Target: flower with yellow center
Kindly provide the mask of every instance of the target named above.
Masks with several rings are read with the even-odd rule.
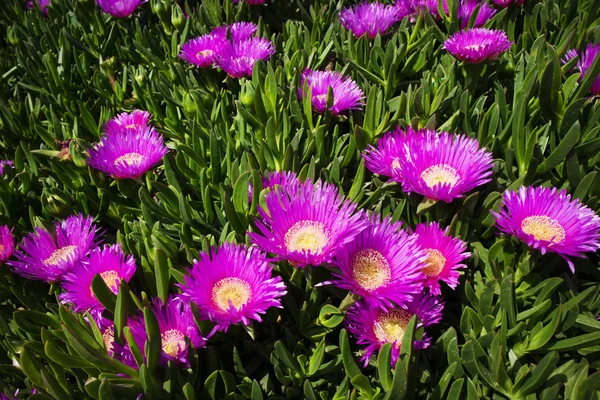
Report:
[[[388,262],[381,252],[371,249],[365,249],[358,252],[352,256],[351,260],[352,276],[353,280],[366,290],[373,290],[383,286],[390,282],[391,275],[391,270]]]
[[[237,310],[239,310],[251,300],[252,294],[252,290],[247,281],[234,277],[228,277],[217,282],[214,286],[212,292],[212,299],[219,309],[223,311],[229,311],[232,305]]]
[[[329,241],[329,233],[322,223],[317,221],[303,220],[295,223],[286,233],[284,238],[284,242],[288,251],[303,252],[309,252],[312,254],[317,254],[326,247]]]
[[[537,240],[551,242],[549,246],[562,242],[566,236],[565,231],[561,224],[556,220],[544,215],[532,215],[534,216],[529,216],[523,219],[521,223],[521,228],[525,233],[533,236]]]

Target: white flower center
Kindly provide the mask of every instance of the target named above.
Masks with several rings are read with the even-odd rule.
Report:
[[[565,231],[561,224],[556,220],[544,215],[533,215],[535,216],[530,216],[522,220],[521,225],[522,231],[533,236],[535,240],[553,242],[550,244],[560,243],[565,239],[566,235]]]
[[[484,45],[482,44],[473,44],[463,47],[467,50],[481,51],[484,47]]]
[[[296,223],[285,233],[284,242],[288,251],[303,252],[309,252],[312,254],[316,254],[326,247],[330,239],[329,231],[325,228],[323,223],[317,221],[303,220]]]
[[[439,184],[448,184],[451,188],[460,180],[460,176],[454,168],[446,164],[438,164],[429,167],[423,171],[420,175],[421,179],[423,179],[429,188],[433,188]]]
[[[440,251],[436,249],[426,249],[428,256],[425,262],[426,266],[421,270],[425,275],[429,277],[437,277],[443,270],[446,263],[446,259]]]
[[[396,347],[400,347],[407,326],[413,316],[406,311],[401,309],[397,309],[385,314],[383,312],[375,322],[373,329],[376,337],[380,343],[394,343]]]
[[[68,261],[69,258],[73,256],[76,252],[77,246],[73,245],[69,245],[58,249],[53,252],[47,259],[42,262],[48,266],[54,266],[59,265],[60,262]]]
[[[381,252],[371,249],[365,249],[358,252],[352,256],[350,263],[352,270],[353,280],[366,290],[373,290],[385,285],[390,281],[391,275],[391,270],[388,262]]]
[[[173,357],[177,357],[180,351],[185,350],[187,346],[185,340],[185,336],[180,330],[176,329],[172,329],[166,331],[161,334],[162,346],[163,352]]]
[[[127,153],[119,157],[114,161],[114,165],[117,166],[120,164],[124,164],[127,166],[137,165],[143,161],[144,157],[142,154],[135,152],[130,152],[132,153]]]
[[[249,302],[252,296],[252,289],[248,282],[236,277],[229,277],[221,280],[214,285],[212,292],[212,300],[217,307],[224,311],[230,311],[230,302],[236,310],[240,310],[245,305]]]

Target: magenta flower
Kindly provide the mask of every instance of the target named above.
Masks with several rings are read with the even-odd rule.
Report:
[[[96,0],[97,5],[99,6],[101,10],[115,17],[120,18],[124,18],[132,15],[135,10],[142,4],[146,2],[146,0]]]
[[[185,285],[180,286],[183,294],[198,306],[201,318],[216,322],[215,330],[226,330],[231,325],[241,323],[247,326],[251,320],[262,321],[260,314],[264,314],[271,307],[281,308],[281,297],[286,294],[286,288],[281,278],[272,276],[272,266],[264,254],[254,247],[247,248],[243,245],[224,243],[207,253],[203,252],[199,254],[199,258],[188,271],[185,280]]]
[[[140,350],[144,359],[145,359],[145,349],[144,349],[147,338],[145,327],[145,322],[142,314],[141,313],[133,317],[128,318],[127,323],[127,327],[129,328],[135,343]],[[127,341],[124,341],[124,343],[120,344],[115,341],[113,335],[113,345],[112,349],[113,353],[111,356],[121,362],[137,370],[139,368]],[[161,362],[163,357],[161,353]],[[106,344],[106,337],[105,339],[105,346]]]
[[[464,29],[468,27],[468,23],[476,8],[481,4],[480,8],[475,19],[473,27],[477,28],[482,26],[496,14],[496,10],[490,7],[488,3],[477,0],[462,0],[459,6],[459,14],[458,16],[461,23],[461,28]]]
[[[312,107],[318,113],[324,113],[327,109],[327,98],[330,87],[333,93],[333,103],[329,110],[332,114],[337,115],[342,113],[347,110],[359,109],[363,106],[364,94],[360,88],[350,77],[346,77],[334,71],[318,71],[307,69],[302,76],[302,87],[298,90],[301,97],[307,97],[310,89]],[[306,92],[303,91],[305,87]]]
[[[183,44],[179,56],[180,58],[200,68],[206,68],[214,65],[217,61],[219,56],[222,52],[223,48],[227,46],[227,42],[221,35],[214,35],[211,33],[190,40]]]
[[[267,210],[259,208],[260,219],[255,222],[259,231],[249,233],[251,240],[264,250],[276,255],[277,259],[289,260],[294,266],[303,267],[310,265],[316,266],[331,261],[340,248],[353,240],[367,224],[361,212],[356,212],[357,205],[341,196],[335,186],[317,181],[316,185],[302,183],[296,193],[290,193],[277,187],[265,196]]]
[[[397,8],[399,19],[402,19],[408,17],[411,22],[415,22],[420,13],[430,13],[434,18],[438,19],[441,17],[438,10],[437,4],[437,0],[397,0],[394,6]],[[448,7],[446,1],[443,2],[445,12],[448,13]]]
[[[35,8],[34,1],[39,6],[44,15],[44,16],[48,16],[48,9],[50,5],[50,0],[31,0],[26,3],[26,7],[27,9],[31,9]]]
[[[0,228],[0,266],[11,257],[13,253],[14,249],[14,239],[12,233],[12,229],[5,225],[1,225]]]
[[[357,339],[357,343],[364,347],[364,353],[361,359],[366,368],[373,353],[387,343],[392,343],[392,356],[391,363],[394,367],[399,356],[402,342],[408,324],[413,316],[417,315],[417,329],[432,325],[440,321],[443,308],[443,304],[439,298],[427,295],[421,295],[416,298],[404,308],[398,308],[386,311],[369,305],[361,301],[354,304],[347,313],[345,325],[350,333]],[[417,350],[429,347],[430,339],[425,335],[423,340],[416,340],[412,343]]]
[[[352,241],[347,244],[338,251],[333,264],[339,268],[339,274],[333,274],[338,278],[334,283],[339,287],[360,295],[369,306],[390,309],[397,305],[402,305],[411,301],[414,297],[422,292],[424,276],[422,271],[426,268],[425,261],[427,254],[418,246],[415,235],[409,235],[400,229],[401,223],[392,223],[388,217],[382,221],[377,214],[369,219],[369,225]]]
[[[580,56],[577,51],[578,50],[573,49],[568,51],[563,59],[563,63],[570,61],[573,57],[579,56],[579,59],[576,65],[576,69],[580,72],[580,76],[579,81],[581,82],[590,69],[591,66],[595,59],[600,53],[600,43],[596,44],[588,44],[581,54]],[[590,89],[591,92],[596,95],[600,95],[600,73],[596,78]]]
[[[339,16],[341,24],[348,30],[352,31],[353,35],[358,38],[366,34],[370,39],[374,39],[379,34],[384,35],[391,26],[401,19],[397,7],[376,2],[371,3],[365,2],[349,8],[345,8],[341,11]]]
[[[139,178],[157,164],[168,151],[164,144],[163,137],[153,127],[144,127],[131,132],[121,130],[108,132],[89,151],[89,157],[88,164],[92,167],[111,175],[114,179]]]
[[[131,113],[127,113],[125,112],[118,115],[107,122],[104,127],[105,132],[121,131],[134,132],[142,128],[148,127],[149,122],[152,117],[149,112],[140,110],[135,110]]]
[[[420,136],[409,126],[405,132],[398,126],[395,131],[388,132],[378,140],[377,147],[371,145],[363,151],[362,156],[365,161],[365,165],[371,172],[388,177],[397,182],[402,182],[400,166],[400,160],[407,157],[404,144],[419,138]]]
[[[51,282],[61,280],[65,274],[69,272],[78,261],[86,256],[91,248],[96,246],[99,241],[98,237],[99,229],[92,222],[92,217],[85,217],[81,214],[71,216],[59,223],[55,223],[56,239],[46,230],[38,227],[32,232],[25,236],[19,250],[14,251],[16,260],[7,262],[16,272],[23,277]]]
[[[492,30],[484,28],[475,28],[457,32],[444,42],[444,48],[456,58],[467,63],[480,63],[487,60],[496,60],[500,54],[508,50],[512,44],[509,40],[505,32],[500,30]]]
[[[153,301],[153,310],[156,316],[161,334],[162,347],[161,360],[161,364],[165,365],[170,361],[185,365],[189,367],[188,352],[188,347],[185,338],[187,337],[194,348],[204,347],[206,344],[206,339],[202,337],[196,324],[190,307],[188,303],[177,297],[176,298],[170,297],[164,306],[159,298]]]
[[[454,199],[460,197],[465,193],[491,180],[493,161],[491,153],[484,149],[480,149],[477,140],[463,135],[454,136],[447,132],[436,133],[430,130],[419,130],[420,138],[408,141],[405,145],[406,150],[410,157],[400,159],[400,166],[403,182],[403,190],[407,192],[416,192],[431,200],[450,202]]]
[[[4,168],[6,167],[13,168],[14,170],[14,165],[12,161],[10,160],[0,160],[0,176],[4,174]]]
[[[235,45],[235,43],[243,41],[250,40],[257,30],[258,26],[252,22],[241,21],[232,24],[228,26],[220,27],[214,29],[213,32],[215,32],[219,29],[226,39],[226,30],[221,29],[223,28],[229,29],[231,35],[231,39]]]
[[[512,5],[520,5],[524,3],[526,1],[524,0],[492,0],[493,3],[503,8],[506,8]]]
[[[74,311],[83,313],[89,311],[94,315],[102,312],[105,308],[96,297],[91,288],[92,281],[97,274],[101,274],[100,275],[108,287],[114,294],[118,293],[120,282],[123,278],[128,283],[136,271],[136,262],[132,255],[125,256],[120,245],[116,244],[111,246],[99,247],[91,251],[88,259],[82,260],[76,264],[72,271],[64,275],[64,281],[62,285],[64,292],[58,296],[62,304],[71,304]]]
[[[260,38],[252,38],[239,42],[235,42],[224,47],[218,59],[218,66],[229,75],[234,78],[240,78],[246,76],[251,76],[254,65],[259,59],[266,60],[275,53],[273,45],[268,39]]]
[[[426,264],[422,271],[425,276],[425,287],[429,288],[429,293],[433,295],[441,295],[440,281],[445,282],[450,288],[454,289],[458,286],[459,274],[458,269],[466,267],[462,262],[472,254],[466,252],[467,246],[465,242],[457,238],[447,235],[448,229],[442,230],[437,222],[429,224],[417,224],[416,229],[417,243],[427,254]]]
[[[558,254],[566,260],[573,273],[575,267],[569,257],[585,257],[583,253],[588,252],[596,252],[600,247],[600,217],[577,199],[572,200],[570,195],[563,190],[559,191],[555,188],[535,187],[520,187],[518,192],[506,191],[504,195],[504,206],[498,213],[492,212],[495,218],[500,231],[515,236],[532,248],[539,250],[543,255],[547,252],[553,252]]]

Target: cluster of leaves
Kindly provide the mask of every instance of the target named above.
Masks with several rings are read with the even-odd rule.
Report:
[[[410,226],[435,219],[468,242],[473,254],[457,292],[445,291],[447,305],[442,322],[432,332],[432,348],[416,353],[409,344],[417,333],[412,320],[396,369],[391,369],[389,344],[365,370],[355,364],[359,351],[342,327],[346,294],[337,289],[313,285],[331,277],[324,268],[303,272],[281,262],[276,269],[289,287],[283,310],[269,311],[263,324],[233,328],[212,338],[207,348],[191,353],[192,368],[158,368],[154,353],[161,334],[150,328],[147,363],[137,373],[107,356],[102,339],[80,316],[57,304],[53,287],[13,275],[3,266],[0,273],[0,390],[11,394],[17,387],[25,397],[34,386],[39,392],[29,398],[134,398],[142,391],[147,399],[254,399],[273,398],[342,399],[462,398],[573,399],[596,398],[600,383],[600,321],[599,257],[577,260],[573,275],[559,256],[534,254],[514,239],[496,236],[490,211],[498,208],[503,191],[525,185],[550,185],[567,190],[597,212],[599,208],[600,101],[588,98],[588,90],[600,70],[600,58],[583,81],[559,60],[567,50],[600,41],[600,10],[594,0],[529,0],[521,7],[501,10],[487,25],[505,30],[515,45],[498,63],[475,67],[458,63],[441,46],[449,34],[456,31],[456,0],[448,0],[450,14],[437,21],[425,14],[412,23],[405,19],[391,35],[374,40],[356,39],[339,25],[338,14],[345,1],[270,1],[265,8],[217,0],[152,0],[129,19],[116,20],[100,12],[92,0],[53,0],[47,19],[37,10],[27,11],[20,0],[9,0],[0,14],[0,156],[14,160],[15,168],[0,179],[0,223],[13,226],[16,236],[78,211],[91,215],[108,231],[108,242],[120,243],[139,263],[137,276],[114,297],[97,279],[93,290],[114,315],[118,339],[129,333],[121,328],[128,313],[147,304],[149,295],[166,299],[199,252],[225,241],[246,242],[261,200],[262,173],[273,170],[295,170],[301,177],[322,178],[337,185],[352,200]],[[464,132],[475,137],[495,154],[494,180],[462,200],[419,209],[420,197],[405,195],[396,184],[384,182],[366,171],[359,152],[396,125]],[[135,108],[149,111],[171,150],[160,167],[141,182],[115,181],[86,166],[85,151],[99,138],[102,125],[117,113]],[[243,20],[257,21],[262,34],[272,39],[278,52],[269,62],[256,64],[252,79],[233,80],[217,70],[194,70],[176,57],[181,43],[218,25]],[[297,97],[301,71],[330,67],[351,75],[366,93],[365,109],[340,118],[312,113],[310,102]],[[248,197],[249,182],[255,187],[252,202]]]

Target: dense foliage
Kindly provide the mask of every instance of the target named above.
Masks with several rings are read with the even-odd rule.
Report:
[[[260,399],[264,398],[351,399],[451,398],[572,399],[597,398],[600,390],[600,294],[600,259],[595,252],[574,260],[574,273],[558,254],[537,252],[513,237],[499,234],[492,212],[501,209],[503,192],[528,185],[562,188],[597,213],[600,209],[600,101],[589,92],[600,71],[600,57],[595,58],[584,77],[563,59],[568,50],[600,42],[600,9],[596,0],[529,0],[498,11],[484,26],[504,30],[513,45],[493,63],[469,64],[455,59],[442,45],[458,29],[458,0],[439,2],[440,19],[423,12],[413,21],[406,17],[383,36],[355,38],[339,21],[340,10],[354,2],[329,0],[269,0],[261,6],[227,0],[151,0],[124,19],[102,12],[93,0],[52,0],[46,17],[37,6],[29,10],[21,0],[5,0],[0,7],[0,156],[15,163],[0,176],[0,224],[12,227],[16,243],[37,226],[52,230],[55,222],[77,213],[93,216],[108,244],[117,243],[137,261],[137,271],[128,284],[121,283],[117,297],[98,279],[93,280],[93,292],[106,308],[106,317],[114,320],[116,340],[124,343],[126,317],[144,311],[148,340],[139,371],[108,357],[100,332],[58,298],[62,286],[24,278],[0,265],[0,391],[10,399],[18,388],[20,399],[118,398],[177,399]],[[471,253],[456,290],[441,287],[446,304],[441,322],[426,329],[432,345],[422,351],[412,347],[413,338],[423,334],[413,319],[406,331],[398,364],[391,368],[391,345],[385,345],[364,369],[359,359],[363,349],[344,328],[344,314],[356,298],[336,286],[319,284],[335,279],[329,267],[296,268],[286,261],[275,262],[275,273],[288,287],[280,308],[270,308],[261,322],[233,326],[210,337],[205,348],[189,351],[190,367],[159,363],[160,335],[151,300],[179,293],[188,267],[212,246],[228,242],[251,245],[247,232],[257,230],[258,209],[264,206],[263,174],[276,170],[296,171],[301,178],[331,182],[361,209],[378,212],[412,229],[419,223],[436,221],[466,242]],[[368,171],[360,152],[396,126],[465,133],[494,154],[493,180],[450,202],[429,202],[417,193],[406,194],[399,184]],[[170,151],[158,166],[138,179],[117,180],[87,165],[88,151],[100,139],[106,122],[123,111],[147,110]],[[178,57],[182,44],[222,24],[251,20],[259,25],[259,36],[272,40],[275,52],[266,62],[258,61],[249,78],[232,78],[219,69],[197,69]],[[353,78],[365,94],[364,107],[344,113],[315,113],[309,99],[297,96],[306,69],[335,70]],[[213,325],[196,318],[204,335]]]

